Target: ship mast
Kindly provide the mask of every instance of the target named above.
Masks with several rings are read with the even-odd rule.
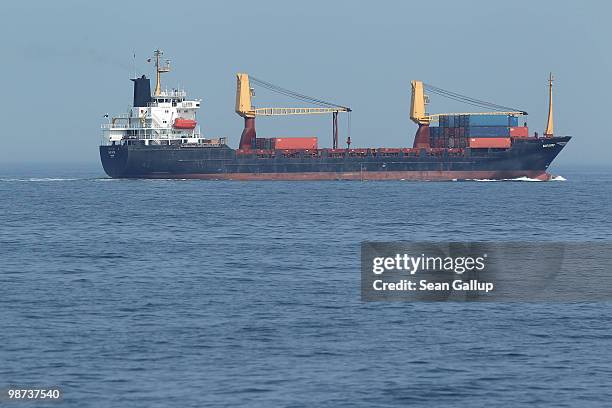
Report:
[[[161,95],[161,74],[166,73],[170,71],[170,67],[168,59],[165,64],[164,66],[160,65],[160,59],[163,54],[163,51],[156,49],[154,52],[155,59],[156,73],[156,85],[154,95],[157,96]]]
[[[552,92],[554,78],[551,71],[549,75],[549,100],[548,115],[548,119],[546,129],[544,135],[546,137],[553,137],[554,132],[553,115]]]

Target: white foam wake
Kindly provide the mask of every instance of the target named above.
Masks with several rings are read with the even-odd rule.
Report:
[[[5,182],[46,182],[67,181],[75,181],[80,179],[74,178],[0,178],[0,181]]]
[[[542,180],[534,178],[531,178],[524,176],[521,177],[509,179],[472,179],[473,181],[482,182],[498,182],[502,181],[529,182],[541,182]]]
[[[541,182],[547,180],[543,180],[535,178],[531,178],[524,176],[521,177],[508,179],[469,179],[466,181],[489,182],[502,182],[506,181],[517,182]],[[565,177],[559,176],[553,176],[547,181],[566,181]]]

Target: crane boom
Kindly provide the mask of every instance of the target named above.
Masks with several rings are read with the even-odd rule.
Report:
[[[253,109],[255,116],[276,116],[297,115],[320,114],[334,113],[341,112],[350,112],[350,109],[346,108],[284,108],[275,107],[271,108],[257,108]]]
[[[483,115],[526,115],[528,112],[520,111],[493,111],[489,112],[465,112],[447,113],[443,113],[431,114],[427,116],[432,119],[442,116],[461,115],[468,115],[472,116]]]
[[[249,75],[245,73],[238,73],[237,76],[236,113],[241,116],[247,118],[253,118],[257,116],[277,116],[298,115],[321,114],[344,112],[351,112],[351,108],[335,105],[328,107],[276,107],[254,108],[252,102],[253,90],[250,85]]]

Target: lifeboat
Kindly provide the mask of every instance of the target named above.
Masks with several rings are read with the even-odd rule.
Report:
[[[173,127],[177,129],[193,129],[195,128],[197,123],[195,120],[189,119],[180,118],[176,118],[174,122],[174,123]]]

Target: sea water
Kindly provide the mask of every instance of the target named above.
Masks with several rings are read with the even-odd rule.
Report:
[[[64,392],[63,401],[53,406],[81,407],[324,406],[517,406],[607,406],[612,399],[612,308],[609,303],[365,303],[360,300],[360,245],[362,241],[434,240],[475,241],[612,241],[612,175],[606,170],[566,170],[553,182],[329,182],[257,182],[154,180],[110,180],[98,168],[40,167],[33,169],[3,168],[0,175],[0,386],[59,386]]]

